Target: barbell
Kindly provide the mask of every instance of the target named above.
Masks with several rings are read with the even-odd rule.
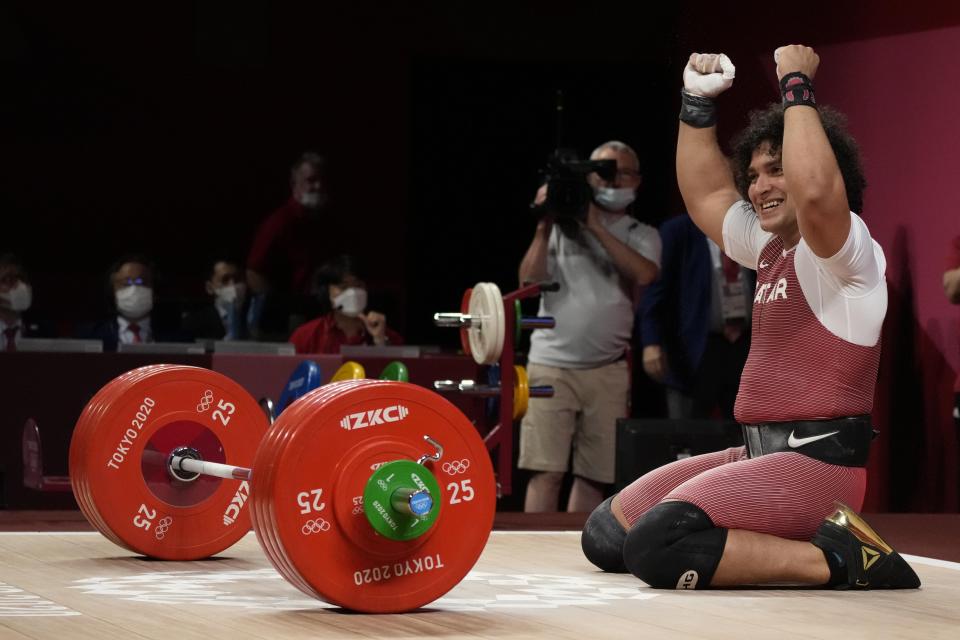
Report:
[[[276,570],[304,593],[343,607],[364,612],[402,612],[422,607],[452,589],[476,563],[492,528],[496,490],[492,465],[482,440],[469,420],[453,405],[432,391],[404,382],[360,379],[327,384],[294,401],[271,426],[255,400],[237,383],[214,371],[179,365],[154,365],[127,372],[104,386],[83,409],[70,444],[70,482],[80,508],[91,524],[113,542],[138,554],[170,560],[192,560],[216,555],[236,542],[253,526],[260,545]]]

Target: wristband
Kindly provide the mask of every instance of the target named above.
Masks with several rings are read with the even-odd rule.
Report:
[[[810,106],[816,108],[816,103],[813,84],[810,78],[800,72],[793,72],[784,76],[780,81],[780,87],[784,108],[788,108],[792,106]]]
[[[681,107],[679,119],[689,125],[696,128],[706,128],[716,125],[716,113],[715,104],[713,99],[691,94],[681,88]]]

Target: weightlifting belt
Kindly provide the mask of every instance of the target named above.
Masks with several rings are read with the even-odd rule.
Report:
[[[745,443],[750,459],[777,452],[796,452],[829,464],[852,467],[865,467],[869,452],[869,445],[875,433],[868,415],[862,415],[835,419],[751,424],[741,425]]]

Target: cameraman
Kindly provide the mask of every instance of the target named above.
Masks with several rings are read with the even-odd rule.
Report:
[[[554,386],[554,398],[530,399],[528,411],[521,424],[519,467],[535,471],[527,487],[524,510],[528,512],[555,511],[572,446],[574,479],[566,511],[589,512],[602,502],[605,486],[614,481],[615,421],[628,414],[629,370],[626,359],[634,318],[634,293],[639,285],[647,285],[658,276],[661,246],[657,230],[634,219],[628,212],[642,181],[636,152],[623,142],[609,141],[594,150],[590,160],[615,160],[616,170],[609,181],[592,172],[585,178],[594,193],[584,215],[571,216],[569,211],[551,211],[547,192],[550,180],[538,191],[534,205],[546,205],[547,214],[538,222],[535,235],[519,267],[520,282],[558,281],[559,291],[542,293],[539,314],[556,317],[556,328],[533,331],[529,356],[529,384]]]

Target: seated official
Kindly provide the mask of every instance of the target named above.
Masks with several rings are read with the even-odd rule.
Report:
[[[353,259],[349,256],[341,256],[320,266],[317,278],[318,301],[326,308],[321,316],[298,327],[292,334],[289,341],[295,345],[297,353],[315,353],[338,354],[342,345],[369,345],[402,344],[402,336],[388,327],[385,315],[375,311],[367,311],[367,291],[363,279],[359,276]]]
[[[29,277],[20,259],[11,253],[0,253],[0,351],[16,351],[16,345],[21,338],[38,337],[50,337],[50,331],[42,328],[36,320],[29,317],[28,312],[32,304],[33,293]]]
[[[154,308],[154,268],[149,260],[141,256],[132,255],[120,259],[111,266],[108,273],[107,286],[111,296],[113,311],[109,316],[97,322],[81,327],[77,337],[85,339],[98,339],[102,341],[104,351],[116,351],[119,344],[139,344],[143,343],[181,341],[185,339],[174,322],[157,313]]]
[[[246,320],[247,304],[247,286],[242,268],[235,260],[217,259],[211,266],[205,285],[208,300],[203,306],[184,315],[183,330],[195,339],[230,340],[245,340],[248,336]]]

